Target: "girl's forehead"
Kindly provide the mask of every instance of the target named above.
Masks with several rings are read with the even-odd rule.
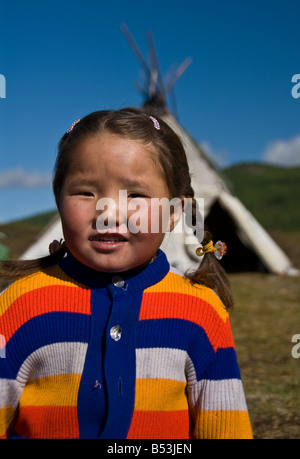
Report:
[[[89,136],[85,138],[79,143],[79,147],[82,149],[96,150],[98,153],[119,150],[128,150],[129,147],[132,150],[139,150],[140,154],[148,155],[157,154],[156,148],[152,142],[146,142],[140,139],[135,139],[128,136],[112,133],[108,131],[105,131],[100,133]]]
[[[118,161],[121,165],[135,168],[142,164],[144,168],[154,166],[160,174],[163,172],[159,158],[159,154],[153,143],[146,143],[140,140],[114,134],[107,132],[87,137],[77,144],[70,157],[71,166],[76,167],[84,165],[88,167],[90,164],[95,163],[111,161]]]
[[[154,180],[158,179],[164,182],[168,189],[165,173],[160,164],[157,151],[152,143],[145,144],[141,141],[108,133],[91,136],[81,141],[71,153],[69,165],[67,172],[67,177],[74,176],[103,176],[126,177],[129,179],[136,180],[143,177],[144,181]]]

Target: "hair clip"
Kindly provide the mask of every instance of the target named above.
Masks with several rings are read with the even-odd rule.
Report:
[[[65,248],[65,243],[62,238],[60,241],[56,240],[53,240],[49,245],[49,253],[52,254],[63,248]]]
[[[76,124],[79,123],[80,119],[76,119],[78,120],[74,121],[67,131],[67,133],[70,133],[73,129]]]
[[[221,241],[217,241],[214,247],[215,249],[215,250],[214,254],[217,259],[220,260],[226,255],[227,251],[227,247],[226,243]]]
[[[156,130],[160,130],[160,125],[158,121],[155,117],[151,116],[148,117],[153,121],[154,126]]]
[[[196,249],[196,253],[198,256],[202,256],[208,253],[212,252],[218,260],[221,260],[226,253],[227,251],[227,244],[221,241],[217,241],[215,245],[213,245],[213,241],[210,241],[210,242],[203,246],[199,247]]]

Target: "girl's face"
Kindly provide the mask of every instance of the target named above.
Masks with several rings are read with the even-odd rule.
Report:
[[[82,263],[96,270],[108,272],[120,272],[140,266],[155,256],[164,236],[162,229],[162,218],[171,219],[170,230],[174,226],[168,210],[160,208],[159,212],[150,212],[153,205],[152,198],[169,198],[169,192],[163,175],[154,161],[155,151],[153,146],[108,133],[103,134],[85,139],[72,153],[72,160],[61,191],[59,208],[66,244],[71,253]],[[143,206],[136,207],[142,198]],[[151,228],[156,228],[156,232],[151,232]],[[138,232],[139,225],[142,230]]]

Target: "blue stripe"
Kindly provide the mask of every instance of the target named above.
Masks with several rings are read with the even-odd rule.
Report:
[[[208,368],[205,375],[205,379],[217,380],[237,378],[235,379],[241,379],[240,371],[238,365],[236,353],[234,348],[221,348],[217,350],[217,351],[212,363]]]
[[[88,342],[90,330],[90,316],[80,313],[50,312],[33,318],[29,320],[18,329],[8,342],[6,346],[6,357],[10,366],[15,370],[14,377],[16,377],[20,367],[27,357],[36,350],[46,345],[58,342]]]
[[[181,319],[155,319],[140,321],[137,336],[137,348],[151,348],[155,347],[180,349],[186,351],[194,364],[196,375],[198,381],[205,378],[210,379],[223,379],[240,377],[236,356],[234,348],[219,349],[216,353],[210,342],[204,329],[195,323]]]
[[[15,374],[12,370],[9,365],[9,363],[7,358],[0,358],[0,381],[1,379],[1,378],[6,379],[15,379]]]
[[[184,319],[162,319],[144,320],[139,323],[137,342],[137,348],[155,347],[180,349],[186,351],[194,364],[197,377],[198,380],[209,363],[214,356],[215,352],[203,328],[192,322],[185,320]],[[201,353],[199,357],[199,350]]]

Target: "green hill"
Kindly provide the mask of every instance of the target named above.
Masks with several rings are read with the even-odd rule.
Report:
[[[285,231],[292,232],[300,230],[300,207],[298,202],[300,195],[300,167],[287,168],[257,163],[247,163],[243,164],[239,164],[223,170],[222,172],[227,179],[232,191],[244,204],[253,214],[256,218],[267,230],[274,231]]]
[[[31,217],[3,224],[0,224],[0,233],[4,233],[5,237],[2,242],[8,247],[12,258],[18,258],[37,238],[39,234],[54,217],[57,213],[57,210],[48,212],[32,216]]]

